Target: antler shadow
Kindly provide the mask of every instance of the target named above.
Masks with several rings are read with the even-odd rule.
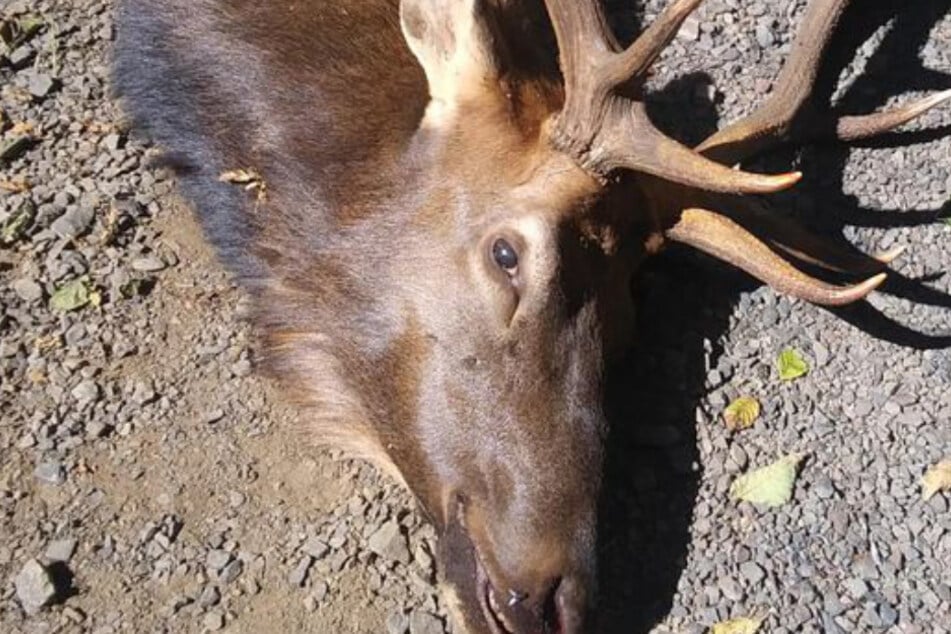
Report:
[[[640,311],[637,327],[639,345],[623,365],[612,372],[606,403],[612,425],[602,503],[600,628],[601,632],[647,632],[670,612],[686,559],[701,474],[694,415],[701,403],[708,372],[718,353],[716,343],[725,333],[740,293],[756,288],[757,282],[711,259],[677,247],[647,263],[636,282]],[[951,74],[923,68],[918,56],[935,24],[951,10],[951,0],[916,4],[913,11],[897,0],[884,0],[875,3],[857,2],[849,10],[827,57],[816,93],[818,101],[828,105],[844,67],[854,58],[857,49],[882,27],[890,27],[862,75],[838,97],[835,113],[868,113],[891,97],[911,91],[930,91],[951,88]],[[786,149],[761,157],[752,168],[767,173],[783,172],[799,158],[808,176],[796,189],[777,198],[785,214],[855,254],[856,250],[843,231],[848,226],[889,228],[927,226],[949,212],[949,204],[936,209],[866,209],[842,190],[849,149],[841,144],[817,144],[800,151]],[[691,146],[717,129],[717,106],[704,97],[710,77],[700,72],[676,78],[646,102],[651,119],[666,133]],[[895,321],[865,301],[830,311],[873,337],[916,349],[951,348],[951,334],[921,333]],[[880,290],[919,304],[951,309],[951,297],[928,285],[940,277],[938,270],[915,278],[889,270],[889,282]],[[951,123],[936,128],[887,134],[861,147],[899,147],[933,141],[951,132]]]
[[[834,97],[843,70],[853,59],[858,48],[880,29],[888,28],[881,42],[866,62],[864,71],[838,96],[834,110],[837,114],[867,113],[891,98],[912,91],[935,91],[951,88],[951,74],[925,68],[918,57],[935,25],[951,11],[951,0],[926,3],[909,10],[906,4],[893,0],[884,0],[876,3],[854,3],[848,10],[820,71],[813,107],[818,112]],[[845,194],[843,178],[851,147],[896,148],[931,142],[951,134],[951,123],[934,128],[886,134],[867,141],[847,145],[821,142],[797,151],[806,176],[795,190],[777,199],[795,212],[796,220],[816,234],[838,243],[844,250],[855,250],[844,236],[845,227],[889,228],[916,227],[933,224],[949,214],[951,201],[933,209],[874,209],[862,206],[855,197]],[[868,334],[897,344],[920,349],[951,347],[951,332],[938,334],[917,332],[884,315],[865,301],[857,305],[829,310]],[[915,303],[951,309],[951,296],[927,285],[941,277],[945,271],[934,271],[915,278],[890,269],[888,281],[878,290]],[[788,150],[761,157],[755,167],[766,171],[785,170],[796,155]]]

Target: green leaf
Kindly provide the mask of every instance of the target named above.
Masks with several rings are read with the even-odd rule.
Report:
[[[13,215],[9,217],[0,229],[0,243],[7,245],[11,244],[24,235],[29,228],[35,216],[35,209],[31,201],[25,201]]]
[[[0,161],[12,160],[18,157],[29,148],[33,141],[31,137],[24,135],[18,135],[0,143]]]
[[[747,396],[743,396],[734,400],[724,411],[723,415],[727,428],[733,431],[751,428],[760,415],[761,411],[760,403],[755,398]]]
[[[791,498],[799,464],[804,458],[806,454],[797,453],[788,455],[769,465],[749,472],[736,479],[730,487],[730,494],[731,498],[769,507],[779,507],[789,502]]]
[[[764,619],[760,618],[752,618],[742,617],[720,622],[713,625],[709,634],[756,634],[760,628]]]
[[[807,374],[809,370],[809,366],[803,357],[794,348],[786,348],[780,354],[777,360],[777,367],[781,380],[786,381],[794,380]]]
[[[98,292],[94,290],[87,275],[57,287],[50,300],[50,309],[66,312],[77,310],[89,304],[98,305],[101,299]]]
[[[35,35],[44,25],[43,19],[36,15],[29,14],[14,18],[8,19],[0,22],[0,41],[8,52],[12,52]]]

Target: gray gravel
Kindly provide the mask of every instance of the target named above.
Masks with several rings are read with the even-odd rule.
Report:
[[[437,634],[446,630],[447,613],[434,585],[435,534],[414,511],[410,497],[365,466],[302,444],[296,414],[252,372],[255,344],[243,317],[245,303],[204,245],[168,174],[145,166],[156,151],[128,130],[118,105],[108,97],[113,0],[8,0],[0,5],[4,17],[37,11],[45,27],[0,65],[0,181],[30,185],[0,189],[0,228],[18,227],[0,258],[0,632],[290,631]],[[634,390],[630,424],[614,445],[610,522],[605,531],[605,631],[701,632],[725,617],[762,614],[769,632],[951,632],[951,515],[946,494],[922,502],[918,481],[927,466],[951,454],[951,349],[907,339],[856,312],[831,313],[778,295],[704,258],[676,250],[650,263],[641,278],[641,344],[626,375]],[[914,332],[951,333],[951,225],[913,220],[946,206],[951,196],[951,136],[845,150],[827,146],[779,153],[762,167],[799,165],[807,182],[777,202],[801,221],[871,250],[910,245],[895,269],[910,281],[921,277],[934,293],[897,288],[871,297],[872,306]],[[702,132],[716,110],[724,120],[739,116],[770,91],[804,2],[709,0],[681,32],[657,67],[652,113],[661,125],[687,139]],[[899,46],[880,28],[845,69],[836,95],[856,112],[927,90],[915,60],[938,73],[951,73],[951,16],[938,13],[928,25],[895,23]],[[791,504],[770,512],[730,501],[726,492],[736,475],[794,450],[808,453]],[[764,413],[753,429],[732,435],[718,418],[724,406],[741,393],[760,399]],[[810,374],[790,384],[777,381],[772,361],[786,345],[800,350],[811,364]],[[54,311],[49,302],[62,284],[86,277],[94,297],[76,312]],[[924,116],[917,129],[951,125],[951,107]],[[644,11],[652,17],[663,3],[651,0]],[[922,43],[917,59],[904,51]]]

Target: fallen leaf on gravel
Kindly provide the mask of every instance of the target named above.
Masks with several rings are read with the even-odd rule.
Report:
[[[928,500],[940,491],[947,492],[951,491],[951,459],[946,459],[930,467],[921,479],[922,489],[922,496],[924,501]]]
[[[723,415],[727,428],[732,431],[737,431],[751,427],[759,416],[761,411],[760,404],[754,397],[743,396],[734,400],[724,411]]]
[[[790,381],[801,377],[807,374],[809,370],[808,365],[801,355],[793,348],[786,348],[780,354],[777,360],[777,368],[781,379],[785,381]]]
[[[769,507],[778,507],[788,503],[791,499],[798,467],[806,454],[795,453],[786,456],[767,466],[749,472],[736,479],[730,487],[730,494],[731,498]]]
[[[752,618],[742,617],[720,622],[713,625],[709,634],[756,634],[760,628],[763,622],[763,618]]]
[[[7,52],[11,52],[30,39],[41,29],[44,24],[43,20],[38,16],[29,14],[13,18],[4,19],[0,24],[0,42],[2,42]]]
[[[22,121],[16,123],[11,127],[10,132],[15,135],[31,137],[35,136],[35,127],[33,123],[28,121]]]
[[[32,186],[24,177],[18,177],[8,180],[0,180],[0,190],[12,193],[23,193],[30,190]]]
[[[138,278],[133,278],[120,286],[120,292],[124,298],[129,299],[146,294],[147,285],[145,280]]]
[[[32,223],[35,216],[35,209],[32,202],[27,199],[13,215],[9,217],[0,229],[0,243],[7,245],[11,244],[24,235]]]
[[[66,312],[77,310],[87,305],[98,306],[101,302],[101,297],[91,284],[87,275],[57,287],[50,300],[50,309]]]
[[[58,334],[51,335],[41,336],[34,339],[33,346],[37,352],[42,353],[58,348],[62,342]]]
[[[26,136],[15,136],[9,140],[3,141],[0,145],[0,160],[5,161],[15,159],[28,149],[33,141],[32,137]]]

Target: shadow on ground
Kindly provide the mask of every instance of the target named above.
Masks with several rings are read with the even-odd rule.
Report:
[[[707,258],[676,249],[651,261],[641,272],[635,286],[639,309],[637,347],[610,378],[606,406],[612,424],[602,505],[600,544],[601,572],[600,631],[630,634],[648,631],[667,615],[686,561],[690,524],[701,475],[695,426],[709,363],[716,364],[716,343],[724,334],[739,293],[757,285],[749,278]],[[837,110],[846,113],[871,112],[889,97],[912,91],[932,91],[951,87],[951,77],[922,67],[917,55],[935,24],[951,10],[951,1],[942,0],[908,11],[900,1],[884,0],[878,3],[853,3],[826,59],[816,95],[816,108],[828,103],[841,73],[861,44],[886,23],[892,26],[866,66],[865,74],[837,99]],[[782,212],[848,250],[854,250],[842,233],[847,225],[884,227],[915,226],[935,222],[947,209],[909,210],[869,210],[843,192],[843,176],[849,150],[841,145],[827,144],[802,150],[782,149],[752,164],[754,170],[785,172],[800,153],[811,175],[796,190],[776,199]],[[677,79],[652,97],[651,115],[660,126],[685,143],[697,143],[714,130],[718,119],[716,105],[700,97],[711,80],[702,73]],[[921,333],[896,323],[863,302],[834,312],[871,336],[918,349],[951,347],[951,336]],[[951,308],[951,297],[925,286],[932,278],[913,279],[893,273],[884,291],[920,303]],[[920,132],[888,134],[870,143],[879,146],[909,145],[948,134],[947,128]],[[821,207],[801,201],[823,201]]]

